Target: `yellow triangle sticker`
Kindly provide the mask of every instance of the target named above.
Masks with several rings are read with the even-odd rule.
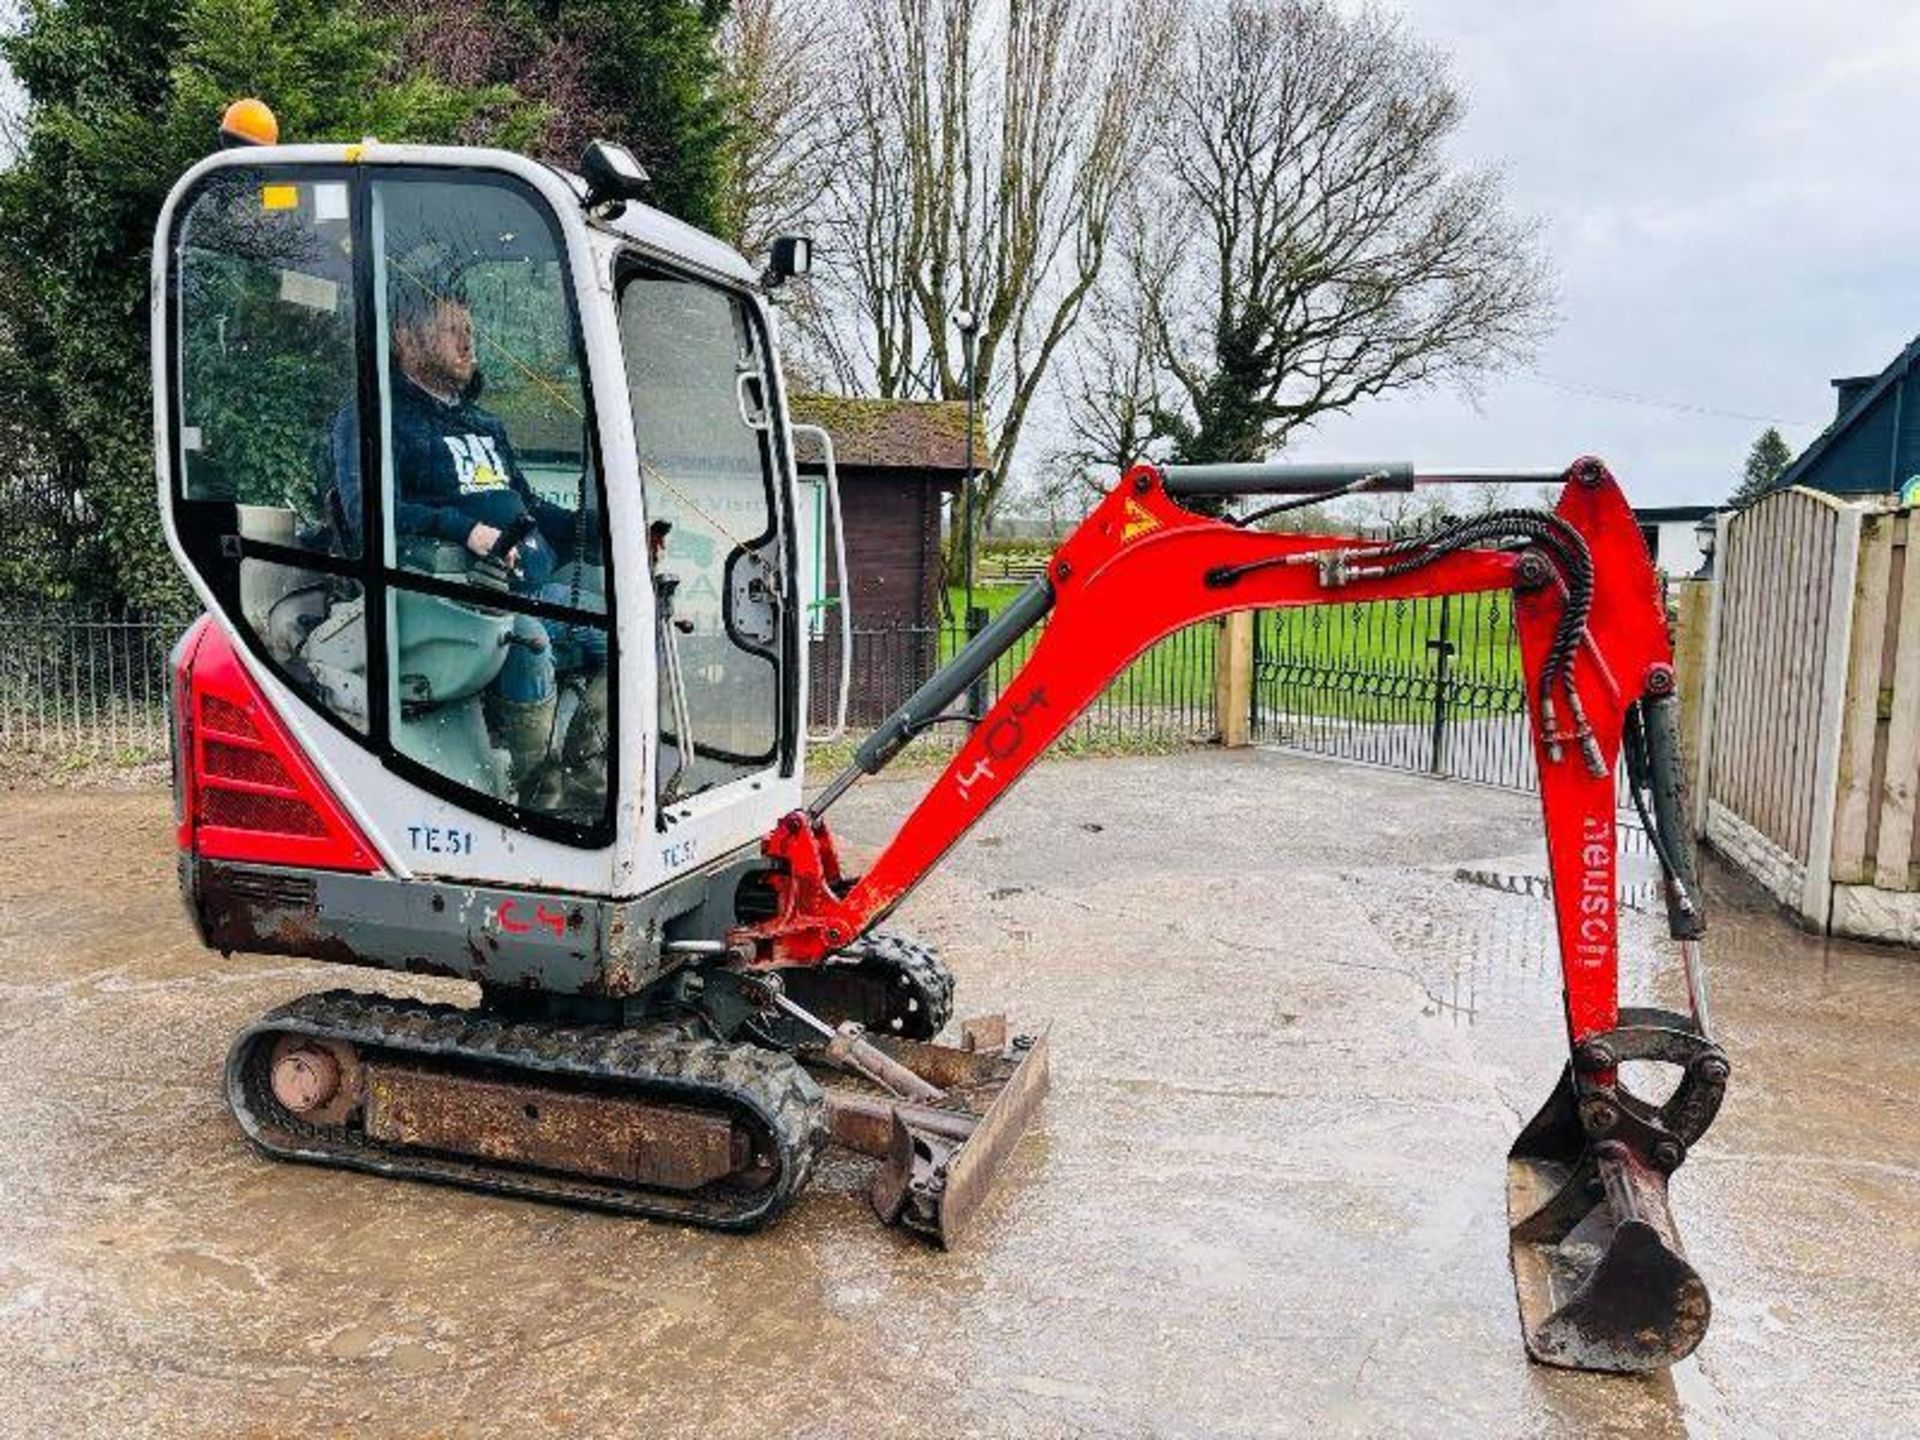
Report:
[[[1128,543],[1161,527],[1161,522],[1149,511],[1137,501],[1129,497],[1124,502],[1122,533],[1122,543]]]

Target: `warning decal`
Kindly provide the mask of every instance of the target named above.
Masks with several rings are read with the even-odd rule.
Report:
[[[1125,500],[1121,537],[1122,543],[1128,543],[1159,528],[1162,524],[1155,516],[1137,501],[1129,497]]]

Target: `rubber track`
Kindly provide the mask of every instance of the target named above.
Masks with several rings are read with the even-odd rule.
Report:
[[[823,1096],[816,1082],[788,1055],[688,1035],[669,1024],[649,1028],[567,1027],[497,1019],[479,1010],[332,990],[306,996],[267,1014],[237,1038],[227,1058],[227,1093],[236,1117],[253,1144],[276,1158],[324,1164],[730,1230],[753,1230],[775,1219],[803,1189],[827,1137]],[[691,1192],[644,1190],[614,1182],[495,1165],[482,1159],[389,1148],[351,1129],[309,1126],[287,1113],[272,1096],[265,1062],[274,1036],[290,1032],[345,1041],[359,1049],[481,1068],[493,1078],[518,1072],[532,1081],[587,1081],[637,1095],[746,1115],[762,1136],[772,1136],[780,1168],[773,1182],[751,1191],[719,1182]]]
[[[932,949],[904,935],[877,931],[861,937],[826,961],[821,968],[874,976],[888,999],[896,999],[903,991],[919,1002],[916,1009],[852,1015],[831,1013],[831,1007],[822,1007],[822,1016],[834,1024],[851,1018],[875,1034],[919,1041],[931,1040],[951,1019],[955,982],[952,973]],[[807,1005],[807,983],[811,970],[793,968],[782,973],[790,993],[799,1004]],[[814,1035],[793,1021],[784,1021],[780,1038],[799,1044],[817,1043]],[[890,1021],[897,1015],[903,1022],[896,1030]]]

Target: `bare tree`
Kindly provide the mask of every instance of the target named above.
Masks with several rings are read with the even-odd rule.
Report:
[[[883,396],[957,399],[966,395],[966,363],[953,315],[964,308],[979,316],[976,381],[994,422],[996,467],[981,489],[987,511],[1006,485],[1032,405],[1106,260],[1113,218],[1141,169],[1156,108],[1139,80],[1172,41],[1178,0],[1110,6],[1097,0],[851,0],[857,24],[845,58],[853,73],[841,108],[850,128],[830,198],[827,315],[815,338],[843,386],[871,387]]]
[[[842,43],[847,32],[843,15],[830,6],[802,0],[734,0],[716,36],[737,121],[723,207],[729,231],[726,238],[750,258],[763,255],[777,235],[805,229],[804,221],[816,211],[848,129],[841,110]]]
[[[1131,281],[1143,309],[1133,339],[1153,356],[1153,379],[1138,398],[1154,410],[1150,445],[1189,461],[1251,460],[1273,453],[1300,427],[1366,398],[1449,379],[1466,386],[1527,356],[1549,318],[1550,292],[1533,225],[1508,215],[1496,173],[1452,168],[1445,150],[1463,110],[1440,55],[1403,35],[1398,23],[1371,9],[1349,14],[1327,0],[1225,0],[1210,6],[1187,35],[1174,76],[1158,89],[1173,111],[1155,153],[1153,190],[1141,210],[1156,234],[1129,246]]]
[[[20,154],[24,144],[24,127],[25,95],[9,66],[0,59],[0,163],[8,162]],[[0,35],[13,35],[20,28],[21,8],[17,0],[0,0]]]
[[[1129,204],[1125,223],[1129,254],[1098,285],[1087,302],[1084,322],[1062,365],[1064,403],[1061,418],[1068,438],[1051,456],[1054,468],[1075,469],[1097,484],[1154,455],[1161,432],[1163,377],[1152,350],[1144,341],[1154,316],[1164,311],[1165,299],[1153,287],[1172,268],[1164,260],[1139,252],[1162,237],[1135,202]]]

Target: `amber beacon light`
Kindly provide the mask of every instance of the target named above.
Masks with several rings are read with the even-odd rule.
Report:
[[[248,97],[236,100],[229,105],[222,116],[220,131],[223,144],[230,147],[245,145],[272,145],[278,143],[279,129],[277,118],[265,103],[255,98]]]

